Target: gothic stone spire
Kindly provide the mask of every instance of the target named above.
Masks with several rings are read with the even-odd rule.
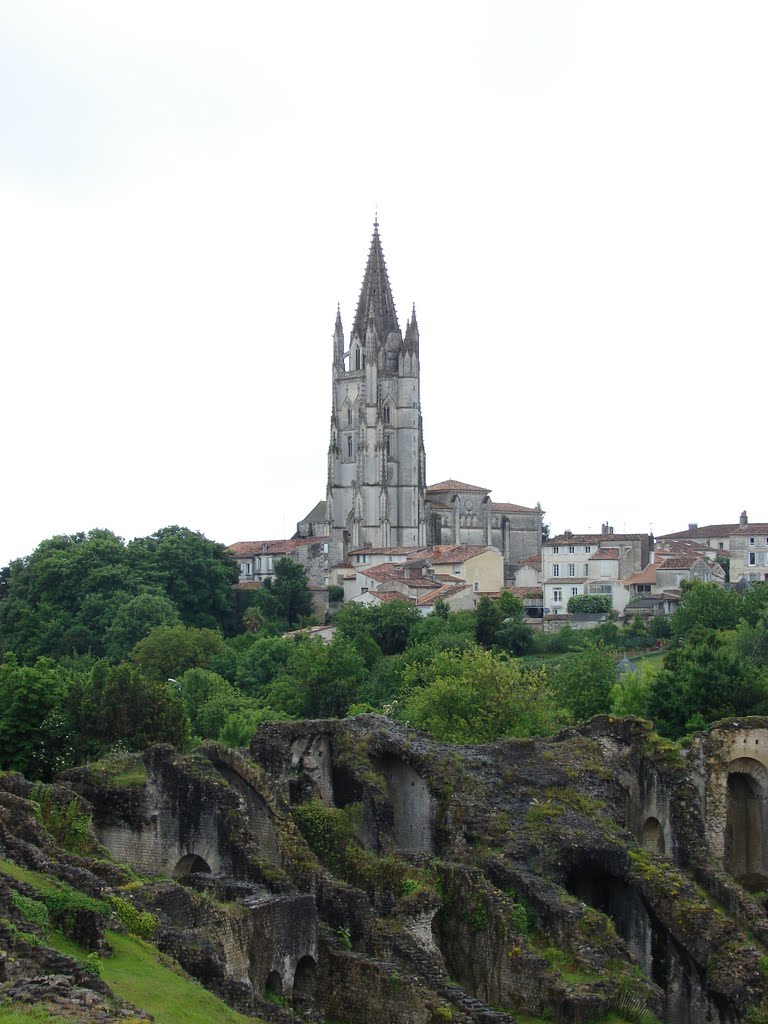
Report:
[[[393,298],[381,245],[377,221],[375,221],[369,256],[353,326],[352,335],[357,335],[361,340],[365,339],[369,320],[374,325],[380,344],[385,342],[388,335],[393,331],[399,334],[399,327]]]

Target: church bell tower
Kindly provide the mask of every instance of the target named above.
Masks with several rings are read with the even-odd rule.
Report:
[[[363,547],[419,546],[426,543],[425,506],[425,459],[420,402],[419,334],[414,307],[403,336],[400,330],[376,220],[362,286],[348,345],[345,349],[340,309],[337,313],[333,338],[332,403],[328,468],[326,530],[330,537],[332,559],[345,561],[348,550]]]

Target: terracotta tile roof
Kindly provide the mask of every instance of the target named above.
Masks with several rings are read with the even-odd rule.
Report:
[[[692,567],[698,562],[702,560],[699,556],[693,555],[687,555],[683,556],[678,556],[665,559],[656,565],[657,570],[663,570],[688,569]]]
[[[561,585],[567,585],[585,583],[589,579],[586,577],[569,577],[551,577],[545,581],[546,584]]]
[[[330,538],[326,535],[282,540],[239,542],[229,545],[227,549],[233,557],[251,557],[264,554],[272,556],[291,552],[305,546],[327,542]]]
[[[543,597],[543,590],[541,586],[520,587],[516,586],[506,587],[503,592],[512,594],[514,596],[521,599],[528,597]]]
[[[409,588],[414,589],[433,589],[441,584],[434,579],[429,579],[421,576],[412,578],[404,575],[393,576],[382,582],[385,584],[391,582],[396,582]]]
[[[542,510],[528,507],[512,503],[492,502],[491,505],[492,511],[500,512],[521,513],[534,513],[543,514]]]
[[[727,537],[741,529],[739,523],[734,524],[720,524],[708,525],[701,527],[697,527],[682,531],[675,532],[660,536],[656,539],[663,540],[693,538],[701,538],[708,539],[712,537]]]
[[[744,527],[740,527],[734,530],[733,531],[733,535],[745,536],[747,535],[764,534],[768,537],[768,523],[752,523]]]
[[[655,584],[656,580],[656,575],[657,565],[653,563],[649,563],[645,568],[638,572],[633,573],[626,577],[622,582],[626,585],[630,586],[632,585]]]
[[[380,601],[385,602],[389,602],[398,600],[408,603],[415,603],[414,599],[399,592],[394,591],[390,592],[385,592],[377,591],[373,596]]]
[[[520,562],[520,566],[530,566],[534,568],[540,569],[542,566],[542,560],[541,556],[533,555],[524,559]]]
[[[445,548],[443,547],[435,547],[431,560],[433,565],[450,564],[465,562],[474,557],[486,551],[493,549],[486,545],[459,545]]]
[[[477,492],[490,493],[490,489],[469,484],[452,479],[448,479],[439,483],[428,485],[426,489],[427,493],[436,493],[452,491],[457,492]]]
[[[376,554],[409,555],[413,556],[420,552],[425,552],[429,549],[425,547],[404,547],[368,547],[350,550],[349,555],[364,554]]]
[[[593,553],[589,556],[588,561],[595,560],[618,560],[621,554],[619,548],[600,548],[597,552]]]
[[[381,582],[385,580],[396,578],[402,578],[402,565],[395,563],[384,563],[374,566],[359,566],[355,567],[357,573]]]
[[[605,534],[601,534],[561,535],[555,536],[544,542],[543,546],[585,544],[599,544],[600,542],[629,541],[638,541],[647,540],[650,535],[641,533],[633,534]]]
[[[468,588],[468,584],[464,583],[455,583],[457,584],[443,586],[421,596],[417,600],[417,605],[422,606],[430,605],[439,599],[444,599],[454,595]]]
[[[263,581],[258,580],[254,581],[249,581],[233,584],[233,589],[244,590],[258,590],[264,587]]]

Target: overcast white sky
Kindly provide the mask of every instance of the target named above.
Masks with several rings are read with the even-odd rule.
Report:
[[[491,488],[494,500],[543,505],[553,529],[596,530],[605,519],[618,529],[670,531],[698,523],[768,519],[765,445],[766,282],[768,278],[768,3],[695,0],[508,0],[504,2],[173,2],[169,0],[1,0],[0,11],[0,412],[3,493],[0,499],[0,565],[30,552],[44,537],[104,526],[127,538],[178,522],[223,542],[284,537],[325,492],[333,324],[337,300],[350,329],[376,210],[401,323],[415,300],[421,333],[422,401],[429,482],[450,476]]]

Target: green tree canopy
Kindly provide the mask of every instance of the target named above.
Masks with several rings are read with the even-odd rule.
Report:
[[[610,709],[611,692],[616,681],[615,662],[602,646],[590,645],[581,650],[565,655],[555,670],[553,681],[554,689],[564,705],[572,714],[576,721],[583,721],[595,715],[607,713]]]
[[[189,627],[178,624],[157,626],[134,646],[130,656],[132,661],[147,678],[164,682],[171,678],[176,678],[190,668],[207,668],[214,656],[222,652],[224,648],[224,640],[220,633],[210,629]]]
[[[568,717],[557,705],[543,670],[523,667],[521,663],[477,647],[458,653],[446,651],[437,654],[427,666],[413,666],[405,671],[405,682],[412,687],[404,702],[402,714],[413,727],[424,729],[443,741],[463,743],[483,743],[505,736],[521,737],[550,734],[567,723]]]

